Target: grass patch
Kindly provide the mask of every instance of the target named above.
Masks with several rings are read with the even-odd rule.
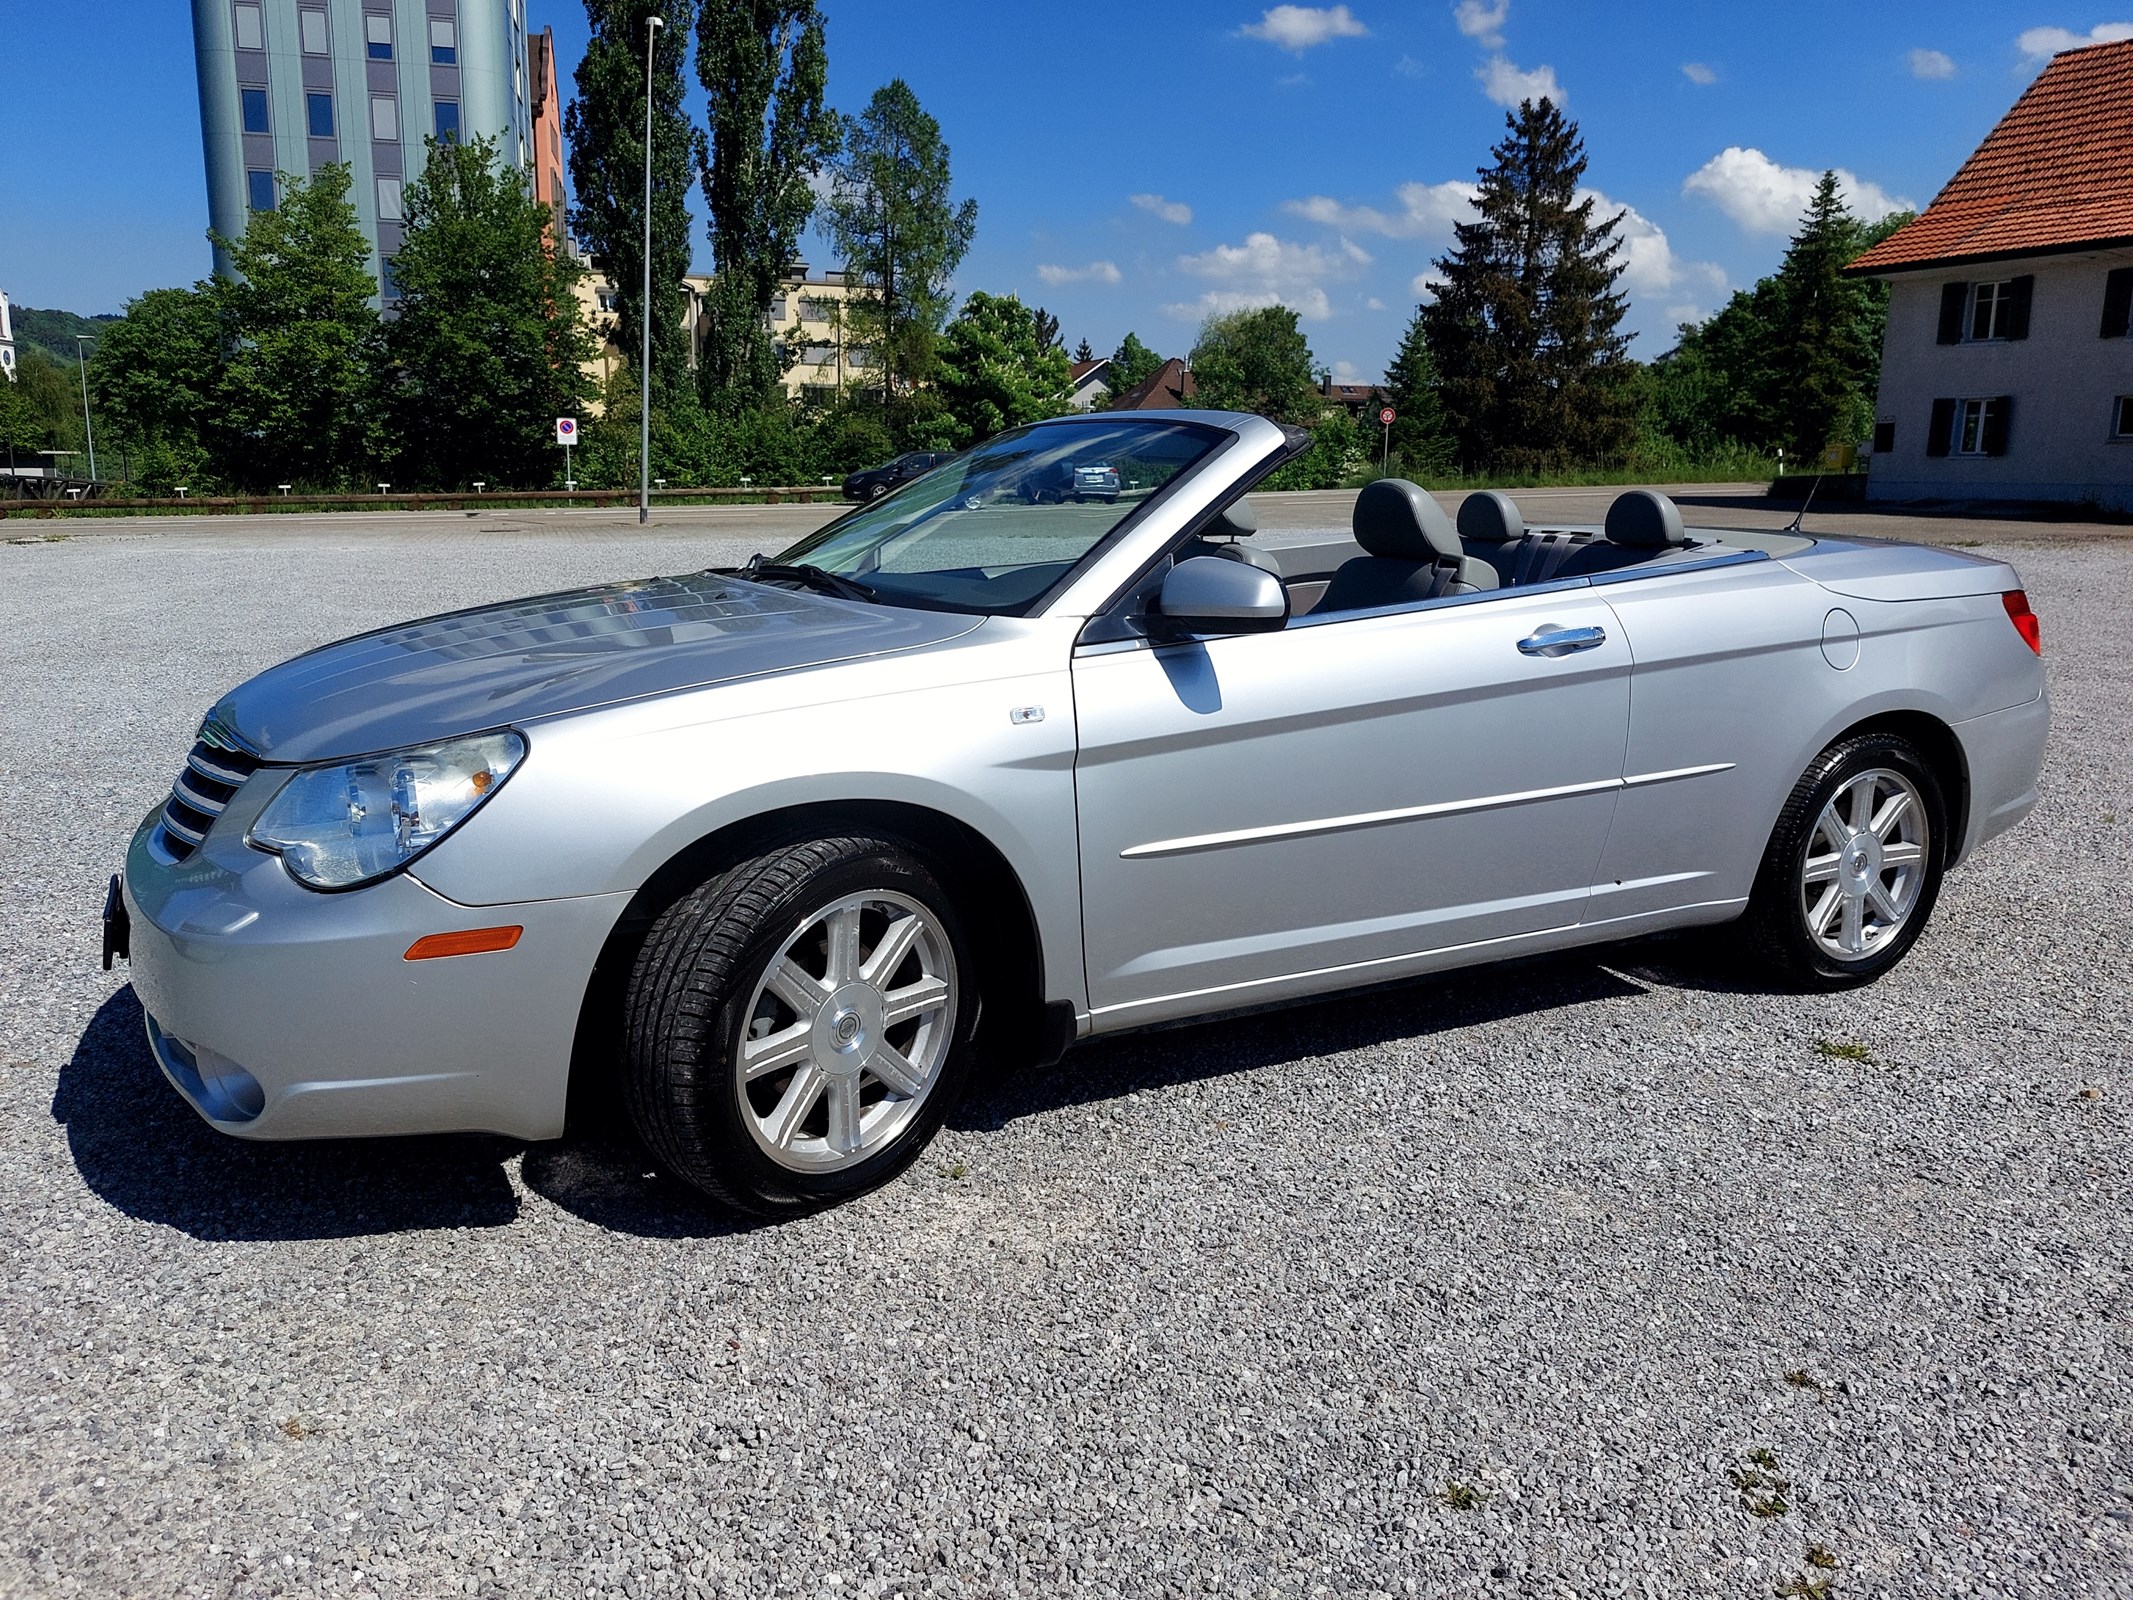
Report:
[[[1874,1059],[1868,1047],[1856,1042],[1823,1038],[1815,1041],[1813,1047],[1818,1054],[1826,1058],[1870,1065]]]
[[[1820,1398],[1827,1399],[1827,1390],[1820,1380],[1804,1369],[1787,1370],[1783,1375],[1786,1384],[1797,1389],[1812,1391]]]
[[[1743,1465],[1729,1471],[1729,1480],[1740,1496],[1743,1509],[1758,1518],[1767,1520],[1786,1515],[1791,1508],[1788,1497],[1790,1485],[1779,1473],[1775,1454],[1765,1447],[1750,1451]]]
[[[1447,1505],[1458,1511],[1471,1511],[1479,1509],[1487,1498],[1480,1490],[1471,1485],[1456,1480],[1448,1483],[1442,1497]]]

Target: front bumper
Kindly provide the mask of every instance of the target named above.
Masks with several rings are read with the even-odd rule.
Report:
[[[561,1134],[572,1049],[589,974],[629,895],[613,894],[469,908],[446,899],[404,873],[357,891],[324,895],[295,884],[278,862],[217,828],[195,857],[176,863],[153,844],[153,814],[133,836],[123,877],[123,912],[130,925],[132,982],[147,1015],[151,1047],[170,1082],[208,1122],[230,1134],[263,1140],[484,1130],[536,1140]],[[404,954],[424,934],[508,924],[525,929],[511,950],[410,963]]]

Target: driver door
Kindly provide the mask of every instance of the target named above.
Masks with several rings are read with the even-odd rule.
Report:
[[[1076,773],[1089,997],[1100,1030],[1391,977],[1414,956],[1576,925],[1585,907],[1624,771],[1631,659],[1613,611],[1585,590],[1471,601],[1297,623],[1279,632],[1184,641],[1083,646],[1073,664],[1079,744]],[[1547,626],[1601,630],[1601,641],[1567,653],[1531,654],[1531,643]]]

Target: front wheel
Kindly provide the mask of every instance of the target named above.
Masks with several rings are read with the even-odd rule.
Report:
[[[1947,856],[1948,812],[1940,784],[1919,749],[1897,735],[1869,734],[1841,741],[1823,752],[1796,783],[1770,839],[1743,927],[1752,952],[1795,981],[1819,988],[1842,988],[1872,980],[1900,961],[1921,933],[1935,905]]]
[[[807,840],[741,863],[685,896],[653,925],[633,972],[628,1004],[626,1096],[632,1119],[654,1156],[676,1176],[734,1208],[765,1216],[796,1214],[858,1195],[896,1176],[916,1158],[957,1099],[970,1073],[978,1005],[968,986],[975,970],[954,904],[922,860],[898,842],[860,836]]]

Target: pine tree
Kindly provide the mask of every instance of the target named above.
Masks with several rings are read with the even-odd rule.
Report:
[[[1386,398],[1397,414],[1388,441],[1395,471],[1410,478],[1448,475],[1457,469],[1457,446],[1444,412],[1436,369],[1428,347],[1423,311],[1419,307],[1385,373]]]
[[[1086,336],[1079,341],[1073,358],[1076,363],[1083,363],[1094,361],[1095,357],[1093,349]]]
[[[1618,457],[1630,443],[1634,419],[1626,336],[1618,331],[1627,303],[1615,286],[1622,272],[1616,218],[1594,221],[1595,201],[1577,195],[1586,160],[1578,130],[1547,97],[1507,115],[1507,137],[1493,149],[1494,165],[1480,169],[1475,221],[1456,224],[1454,250],[1435,264],[1442,288],[1421,315],[1446,414],[1467,467],[1524,470]]]
[[[939,331],[949,309],[948,282],[974,237],[978,207],[973,199],[956,206],[951,199],[950,153],[937,121],[923,109],[911,88],[898,78],[875,92],[862,116],[843,121],[843,145],[825,215],[826,228],[859,284],[848,310],[855,340],[869,350],[885,403],[893,405],[898,393],[930,375]]]
[[[348,197],[351,179],[347,164],[330,164],[304,180],[281,174],[279,203],[274,210],[251,213],[242,239],[214,238],[229,258],[235,277],[215,282],[213,296],[230,353],[217,384],[218,458],[224,478],[257,488],[283,483],[332,489],[363,480],[385,450],[375,387],[381,321],[372,301],[379,289],[371,252]]]
[[[838,144],[837,117],[823,106],[828,67],[823,19],[813,0],[704,0],[697,27],[696,75],[708,94],[709,139],[701,145],[701,182],[708,209],[714,276],[707,302],[699,381],[707,405],[754,405],[772,398],[790,361],[768,332],[767,313],[814,209],[813,180]]]
[[[663,16],[653,56],[652,373],[655,406],[684,389],[688,364],[684,282],[691,260],[687,195],[702,139],[684,110],[682,71],[697,0],[585,0],[592,33],[575,75],[577,94],[565,111],[573,192],[572,229],[615,288],[617,314],[616,342],[634,364],[641,349],[642,328],[647,17]]]
[[[1868,283],[1843,277],[1843,269],[1864,247],[1861,226],[1844,205],[1835,172],[1825,171],[1775,278],[1773,337],[1769,358],[1772,386],[1768,410],[1780,441],[1798,461],[1816,460],[1826,443],[1855,441],[1869,426],[1880,353],[1879,322]]]
[[[403,419],[400,476],[408,482],[455,489],[478,479],[504,485],[544,486],[562,467],[550,433],[555,416],[578,413],[589,388],[582,366],[595,353],[574,290],[585,269],[567,252],[550,247],[545,233],[553,219],[518,168],[505,164],[493,139],[479,138],[465,144],[430,141],[420,177],[406,188],[406,236],[395,258],[395,280],[402,296],[386,332],[386,349],[395,365],[392,404]]]

